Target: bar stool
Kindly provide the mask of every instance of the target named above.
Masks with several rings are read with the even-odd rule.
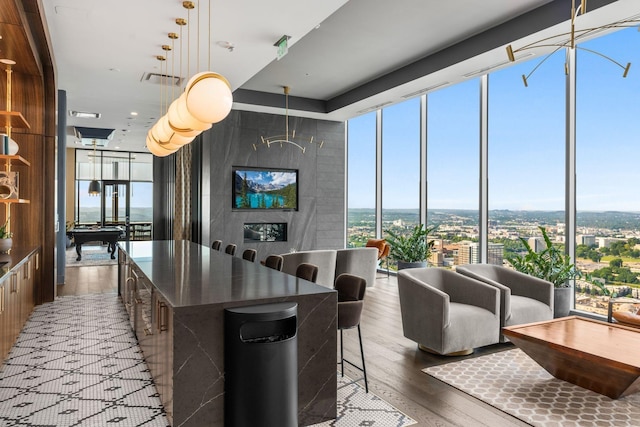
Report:
[[[268,255],[264,262],[264,266],[274,269],[278,271],[282,271],[283,261],[284,261],[282,257],[278,255]]]
[[[254,249],[247,249],[243,251],[242,258],[251,262],[255,262],[255,259],[257,255],[257,251]]]
[[[220,240],[214,240],[212,244],[212,249],[215,250],[220,251],[222,243],[222,241]]]
[[[363,372],[365,384],[365,390],[368,394],[368,385],[361,333],[360,324],[360,320],[363,307],[363,303],[366,287],[366,280],[360,277],[344,273],[336,278],[334,287],[338,294],[338,323],[337,327],[340,332],[340,355],[341,375],[344,376],[344,362]],[[344,358],[343,343],[343,330],[355,328],[357,326],[361,354],[362,366],[358,366]]]
[[[237,248],[238,247],[234,244],[228,244],[225,249],[225,253],[234,256]]]
[[[296,272],[296,277],[315,283],[317,278],[318,272],[318,267],[315,265],[307,263],[302,263],[297,266]]]

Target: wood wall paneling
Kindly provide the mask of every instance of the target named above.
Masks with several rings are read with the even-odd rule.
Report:
[[[54,216],[55,184],[56,85],[54,69],[41,13],[36,0],[0,0],[0,33],[4,37],[0,42],[0,58],[10,58],[18,63],[12,67],[12,111],[20,111],[30,125],[28,129],[12,128],[12,137],[20,146],[19,154],[31,163],[30,167],[23,166],[13,169],[19,172],[19,192],[21,198],[30,199],[30,204],[11,205],[11,224],[14,235],[14,244],[35,245],[42,247],[42,267],[36,284],[35,295],[37,303],[54,300],[54,288],[53,251],[55,246]],[[4,66],[0,66],[0,109],[6,109],[6,76]],[[5,206],[0,206],[0,211],[4,212]]]

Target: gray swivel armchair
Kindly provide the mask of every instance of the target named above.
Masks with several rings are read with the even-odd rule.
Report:
[[[496,288],[452,271],[438,268],[411,268],[398,271],[398,287],[404,336],[418,343],[420,349],[444,355],[462,355],[472,353],[475,348],[497,343],[499,339],[499,293]]]
[[[456,267],[456,272],[483,282],[493,286],[500,290],[500,327],[543,321],[552,319],[554,310],[554,288],[553,283],[502,266],[487,264],[468,264]],[[501,333],[501,342],[508,341]]]

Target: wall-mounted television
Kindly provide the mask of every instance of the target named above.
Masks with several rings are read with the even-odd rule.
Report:
[[[237,210],[298,210],[298,171],[290,169],[258,168],[247,167],[233,167],[233,194],[232,209]]]

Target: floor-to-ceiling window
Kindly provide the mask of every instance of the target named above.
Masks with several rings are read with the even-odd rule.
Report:
[[[525,87],[521,76],[529,74],[540,61],[539,59],[517,64],[490,74],[488,96],[488,164],[489,188],[488,198],[489,214],[487,263],[500,265],[513,253],[524,249],[518,238],[532,239],[532,244],[541,235],[537,226],[544,226],[553,242],[562,246],[565,234],[565,154],[566,128],[564,55],[559,52],[542,64],[528,80],[529,87]]]
[[[612,62],[596,54],[579,49],[577,53],[576,172],[576,205],[577,209],[576,236],[576,259],[578,267],[606,286],[611,292],[619,296],[639,296],[638,272],[640,267],[640,200],[638,193],[640,148],[639,139],[640,132],[638,94],[640,90],[640,52],[637,48],[639,41],[637,29],[633,28],[607,35],[579,45],[579,47],[596,51],[624,65],[629,62],[633,63],[627,78],[622,78],[623,70]],[[605,314],[607,305],[596,286],[579,280],[576,284],[576,309]]]
[[[430,260],[430,265],[443,266],[452,266],[472,248],[477,247],[479,228],[479,192],[478,177],[479,173],[480,123],[480,84],[477,78],[432,93],[427,96],[427,218],[429,227],[436,227],[434,251]]]
[[[76,202],[75,223],[80,224],[96,224],[101,222],[101,197],[98,195],[89,195],[88,191],[90,181],[95,179],[101,182],[102,170],[102,166],[101,161],[94,156],[94,152],[89,150],[76,150]]]
[[[572,118],[576,115],[576,264],[581,271],[589,274],[589,281],[602,283],[613,295],[640,297],[640,202],[636,196],[635,185],[640,175],[635,164],[640,155],[640,145],[635,142],[640,131],[637,121],[640,111],[635,95],[640,92],[640,73],[634,74],[634,65],[626,79],[622,77],[623,69],[603,56],[579,49],[577,61],[577,88],[576,111],[567,110],[567,89],[570,77],[565,74],[565,54],[561,51],[551,56],[537,68],[541,58],[503,68],[488,75],[488,147],[488,220],[486,224],[477,223],[476,229],[488,232],[487,263],[502,264],[510,255],[525,250],[519,238],[525,238],[534,250],[544,246],[538,226],[544,226],[554,244],[563,249],[567,236],[565,202],[569,183],[567,179],[567,134]],[[429,225],[437,225],[444,249],[449,241],[467,238],[468,247],[460,260],[460,248],[454,262],[479,262],[481,254],[474,231],[468,227],[467,216],[447,213],[456,209],[469,210],[477,222],[482,216],[478,209],[485,201],[479,193],[479,123],[486,118],[481,117],[476,80],[458,84],[427,94],[427,218]],[[383,109],[382,129],[383,161],[381,170],[383,183],[382,199],[375,201],[383,206],[382,228],[405,227],[418,222],[420,164],[412,158],[418,155],[420,143],[419,98]],[[609,56],[624,65],[640,63],[640,53],[629,48],[638,43],[637,31],[630,29],[599,37],[578,46]],[[576,283],[575,309],[603,313],[607,301],[597,295],[597,286],[579,279]],[[528,88],[523,85],[522,75],[528,75]],[[350,151],[349,155],[362,156],[361,151]]]
[[[400,235],[406,233],[420,223],[420,102],[418,97],[383,109],[382,114],[382,223],[383,235],[386,235],[386,231],[391,230]],[[389,267],[394,268],[391,262]]]
[[[348,217],[347,231],[348,247],[360,247],[365,245],[368,239],[376,237],[376,156],[376,111],[352,119],[348,121]]]
[[[129,237],[150,239],[152,235],[153,207],[152,197],[153,191],[152,161],[153,155],[146,153],[139,153],[119,152],[102,150],[95,153],[91,150],[80,150],[76,151],[76,198],[75,223],[81,225],[112,224],[116,225],[129,226]],[[95,178],[101,185],[101,191],[99,195],[88,195],[89,182]]]

